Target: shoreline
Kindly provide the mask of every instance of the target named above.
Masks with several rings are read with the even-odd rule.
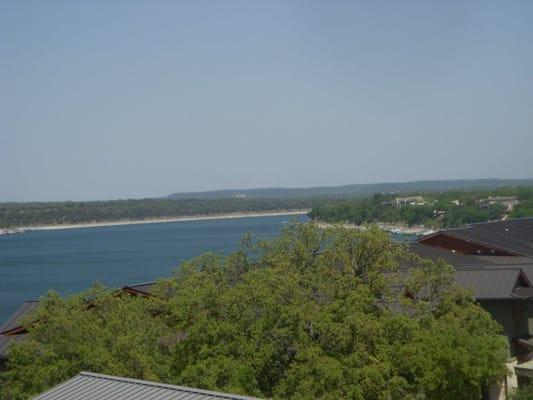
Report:
[[[196,221],[228,219],[259,217],[302,215],[306,214],[311,210],[307,209],[299,210],[272,211],[258,212],[246,212],[196,215],[186,215],[178,217],[159,218],[136,220],[124,220],[108,221],[71,224],[30,226],[11,228],[19,232],[34,231],[52,230],[75,229],[116,226],[129,225],[150,224],[157,223],[186,222]]]
[[[383,230],[391,233],[413,235],[424,235],[436,232],[435,231],[420,225],[415,225],[410,227],[402,224],[379,223],[371,224],[371,225],[375,225]],[[315,221],[319,227],[324,228],[330,228],[336,226],[341,226],[345,228],[360,230],[364,230],[368,227],[364,225],[358,225],[350,223],[332,223],[317,221]]]

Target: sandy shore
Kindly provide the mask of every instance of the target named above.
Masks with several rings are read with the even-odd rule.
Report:
[[[75,224],[49,225],[20,227],[15,229],[22,231],[51,230],[73,229],[129,225],[160,223],[181,222],[192,221],[230,219],[240,218],[255,217],[282,216],[301,215],[306,214],[311,210],[307,209],[300,210],[273,211],[267,212],[250,212],[215,214],[188,216],[184,216],[168,218],[149,219],[139,220],[123,220],[115,221],[95,222]]]

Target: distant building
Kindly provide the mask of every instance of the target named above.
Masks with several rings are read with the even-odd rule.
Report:
[[[394,200],[394,205],[398,208],[404,207],[405,206],[410,206],[425,205],[424,197],[420,196],[410,196],[408,197],[396,197]]]
[[[478,202],[479,206],[483,208],[488,207],[491,205],[500,204],[505,207],[507,211],[511,211],[518,203],[519,205],[519,200],[514,196],[504,196],[494,197],[490,196],[486,199],[480,199]]]

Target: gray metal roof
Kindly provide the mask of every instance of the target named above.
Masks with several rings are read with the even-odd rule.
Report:
[[[529,217],[524,218],[519,218],[500,221],[471,224],[474,227],[492,231],[498,233],[503,234],[528,243],[533,243],[533,218]]]
[[[511,268],[507,267],[503,268],[489,267],[462,267],[456,268],[454,275],[456,284],[466,288],[470,288],[474,290],[476,299],[480,300],[499,299],[511,299],[520,297],[515,293],[515,289],[522,283],[529,286],[529,282],[524,281],[523,271],[519,268]]]
[[[0,334],[13,329],[21,326],[21,321],[35,309],[38,305],[38,300],[26,300],[8,319],[8,320],[3,323],[0,327]]]
[[[477,300],[487,300],[508,299],[529,298],[529,292],[518,288],[522,286],[530,288],[533,281],[533,259],[525,257],[479,256],[458,254],[442,248],[435,247],[418,242],[409,244],[408,249],[423,258],[429,258],[433,260],[443,259],[454,267],[454,274],[455,282],[461,287],[473,289]],[[422,266],[407,260],[401,263],[401,268],[408,269]]]
[[[105,375],[86,372],[81,373],[38,396],[33,400],[92,400],[96,399],[109,400],[204,400],[257,400],[256,398],[210,391],[160,383]]]
[[[26,332],[10,335],[2,334],[5,332],[11,331],[17,328],[21,328],[23,320],[38,306],[38,300],[28,300],[23,303],[0,327],[0,359],[7,358],[8,356],[8,350],[11,343],[23,341],[27,336]]]
[[[28,334],[19,334],[15,335],[0,335],[0,359],[8,358],[8,353],[9,347],[12,343],[16,342],[20,342],[26,339],[27,335]]]
[[[527,279],[533,284],[533,258],[516,256],[489,256],[467,255],[454,253],[450,250],[425,244],[421,242],[408,243],[408,250],[424,258],[428,258],[434,260],[442,259],[454,267],[456,270],[468,268],[468,267],[487,270],[494,269],[502,270],[506,269],[521,270]],[[493,279],[498,273],[473,273],[467,274],[465,271],[459,279],[456,278],[456,282],[463,287],[471,287],[476,291],[476,295],[481,294],[487,298],[494,298],[497,296],[501,296],[502,292],[508,290],[501,287],[498,289],[498,282],[494,282]],[[509,277],[517,272],[513,272],[505,277],[506,279],[513,279]],[[409,267],[408,262],[404,262],[405,266]],[[506,274],[499,272],[502,276]]]

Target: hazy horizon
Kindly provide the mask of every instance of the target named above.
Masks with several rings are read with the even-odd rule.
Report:
[[[533,174],[533,50],[533,2],[388,2],[378,3],[274,1],[253,3],[244,1],[210,2],[46,2],[29,1],[4,3],[0,21],[0,71],[0,201],[94,200],[157,197],[173,193],[256,188],[295,188],[428,180],[508,178],[525,179]]]
[[[191,191],[173,191],[171,190],[159,195],[134,197],[132,196],[127,196],[115,198],[101,198],[79,199],[50,199],[19,201],[0,201],[0,203],[14,203],[49,202],[88,201],[101,201],[124,200],[132,200],[153,199],[164,198],[171,195],[182,194],[189,194],[219,192],[223,192],[227,191],[234,192],[254,190],[281,190],[304,189],[335,188],[362,185],[380,185],[431,182],[475,181],[494,180],[529,180],[533,181],[533,178],[524,177],[512,178],[491,178],[451,179],[430,179],[418,180],[396,181],[387,181],[360,183],[344,183],[332,185],[291,186],[250,187],[228,187]],[[449,190],[463,190],[459,188]],[[408,192],[418,192],[416,190]]]

